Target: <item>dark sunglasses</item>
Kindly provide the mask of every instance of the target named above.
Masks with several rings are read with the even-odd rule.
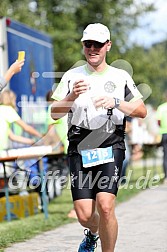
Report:
[[[96,41],[92,41],[86,40],[88,41],[84,41],[83,43],[86,48],[91,48],[93,44],[94,48],[99,49],[101,48],[105,45],[107,41],[103,43]]]

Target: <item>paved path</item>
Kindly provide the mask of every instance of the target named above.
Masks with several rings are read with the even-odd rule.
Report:
[[[142,192],[135,197],[128,201],[124,203],[120,204],[116,207],[116,211],[119,224],[119,233],[117,242],[115,252],[167,252],[167,186],[164,185],[152,190],[146,190]],[[36,237],[25,242],[15,244],[11,247],[6,249],[5,252],[20,252],[18,251],[31,252],[77,252],[78,245],[83,237],[83,230],[81,226],[77,223],[74,223],[63,226],[52,231],[49,231],[37,236]],[[97,252],[101,251],[99,243],[98,247]]]

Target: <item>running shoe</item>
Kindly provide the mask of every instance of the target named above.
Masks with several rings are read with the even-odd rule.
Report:
[[[99,237],[95,235],[92,235],[90,231],[87,229],[84,230],[85,237],[81,243],[79,248],[78,252],[95,252],[95,250],[97,246],[97,241]]]

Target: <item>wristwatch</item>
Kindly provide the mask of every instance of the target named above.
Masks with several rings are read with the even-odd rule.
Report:
[[[121,100],[120,102],[120,99],[116,98],[114,98],[115,102],[115,106],[112,108],[118,108],[120,104]]]

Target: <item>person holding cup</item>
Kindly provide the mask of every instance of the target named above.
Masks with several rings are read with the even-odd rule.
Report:
[[[69,70],[64,74],[57,88],[54,92],[52,96],[54,100],[51,110],[51,116],[55,121],[68,113],[68,138],[69,142],[68,151],[68,156],[71,178],[71,188],[74,206],[79,222],[85,229],[85,237],[79,246],[78,252],[94,252],[97,245],[98,237],[101,241],[102,252],[113,252],[117,238],[118,229],[118,225],[115,213],[115,201],[118,189],[120,176],[125,153],[125,145],[124,141],[126,116],[145,118],[146,114],[146,109],[142,100],[142,96],[135,85],[133,80],[126,71],[108,65],[106,61],[106,55],[110,51],[112,44],[108,27],[99,23],[88,24],[83,33],[81,40],[83,46],[83,50],[86,60],[86,64]]]
[[[24,59],[22,60],[17,60],[12,64],[10,66],[4,75],[5,76],[0,76],[0,92],[5,88],[7,84],[13,76],[15,74],[21,71],[22,68],[24,64],[25,59],[24,61]]]

